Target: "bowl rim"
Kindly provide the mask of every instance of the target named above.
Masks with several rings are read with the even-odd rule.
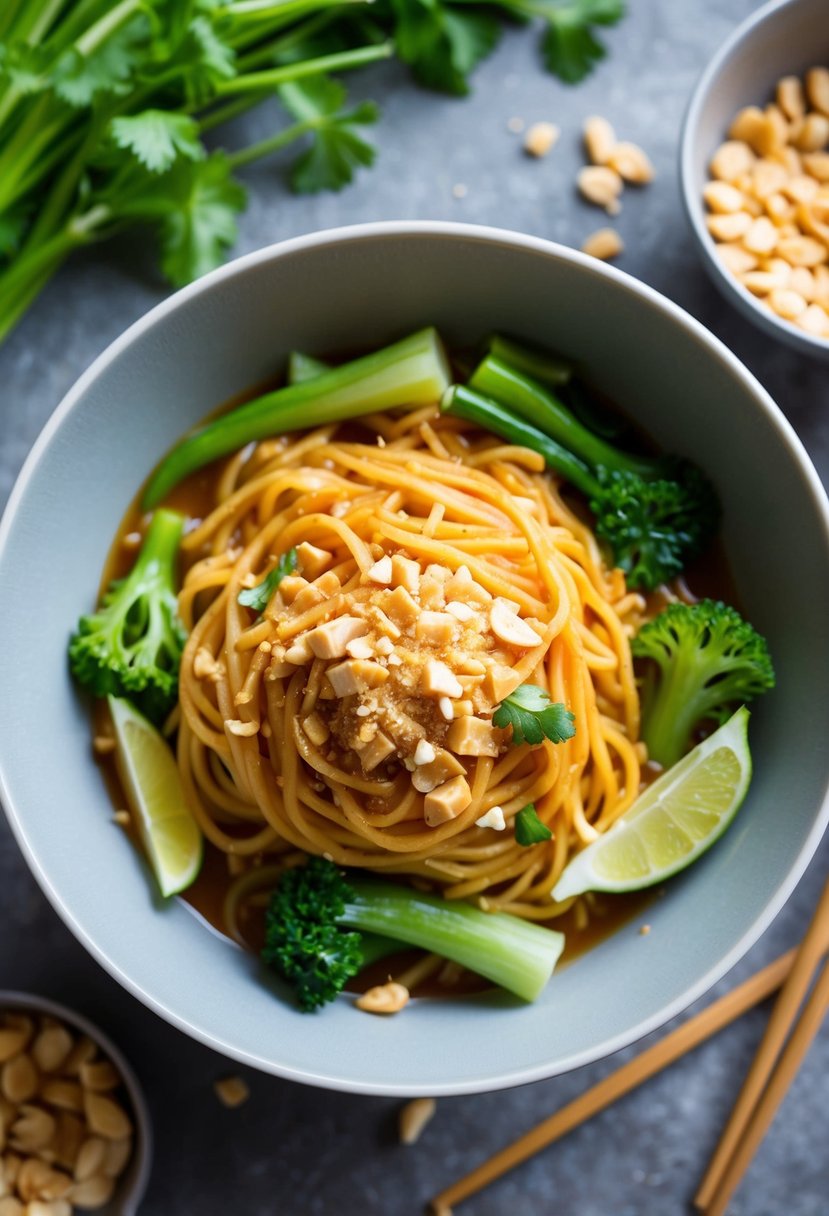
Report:
[[[723,343],[676,303],[630,275],[571,248],[537,237],[491,226],[480,226],[448,221],[378,221],[313,232],[275,243],[229,262],[158,303],[105,348],[68,391],[46,423],[22,466],[0,521],[0,557],[1,561],[21,502],[40,460],[66,416],[73,410],[96,378],[135,340],[193,298],[272,260],[342,243],[402,238],[424,238],[473,242],[540,255],[554,263],[564,259],[596,278],[613,281],[631,297],[661,310],[739,380],[769,420],[794,459],[815,503],[829,554],[829,500],[811,460],[793,427],[760,382]],[[473,1081],[419,1084],[359,1082],[263,1058],[189,1021],[136,982],[78,924],[28,841],[24,820],[12,803],[0,756],[0,800],[18,844],[33,875],[58,915],[90,954],[125,989],[170,1024],[206,1046],[239,1063],[290,1080],[351,1093],[380,1096],[451,1096],[495,1091],[565,1073],[609,1056],[666,1024],[704,994],[744,956],[778,914],[804,872],[829,823],[829,781],[812,826],[794,862],[752,925],[722,956],[660,1010],[604,1041],[561,1058],[552,1068],[549,1063],[498,1072]]]
[[[681,128],[679,164],[680,191],[686,216],[703,257],[706,268],[720,291],[736,305],[744,315],[770,334],[796,349],[820,359],[829,358],[829,337],[823,338],[800,329],[763,307],[754,295],[731,274],[716,255],[714,242],[706,226],[702,198],[694,186],[694,160],[701,111],[717,81],[737,47],[751,38],[767,21],[775,18],[780,11],[797,4],[802,0],[771,0],[745,18],[724,41],[710,60],[697,81],[686,109]]]
[[[117,1068],[129,1098],[136,1127],[133,1151],[133,1176],[125,1194],[119,1197],[116,1192],[113,1198],[118,1198],[120,1216],[134,1216],[138,1211],[149,1181],[153,1155],[153,1137],[152,1124],[146,1098],[133,1068],[122,1052],[102,1029],[80,1012],[44,995],[13,989],[0,989],[0,1014],[11,1011],[36,1013],[53,1017],[84,1033],[101,1047]]]

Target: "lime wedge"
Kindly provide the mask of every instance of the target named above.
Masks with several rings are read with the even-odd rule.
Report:
[[[556,902],[588,891],[633,892],[657,884],[691,864],[720,837],[730,823],[744,799],[751,778],[752,766],[747,737],[748,711],[744,706],[716,731],[651,784],[608,832],[586,847],[567,866],[551,894]]]
[[[199,872],[203,854],[203,839],[199,828],[188,807],[173,753],[163,737],[128,701],[109,696],[108,703],[114,726],[117,746],[116,759],[119,774],[144,847],[162,894],[168,896],[178,893],[191,884]]]

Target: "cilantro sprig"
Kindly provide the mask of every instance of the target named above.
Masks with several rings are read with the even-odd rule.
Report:
[[[517,813],[514,820],[514,831],[516,842],[523,847],[527,847],[550,840],[553,835],[551,829],[541,821],[533,804],[528,804]]]
[[[523,684],[501,702],[493,714],[493,724],[500,729],[512,728],[512,743],[516,745],[527,744],[537,747],[545,738],[555,743],[560,743],[575,736],[575,715],[561,703],[551,701],[546,691],[537,685]]]
[[[244,589],[238,593],[237,600],[243,606],[251,608],[257,612],[264,612],[272,596],[284,578],[295,571],[298,563],[296,549],[292,548],[280,556],[276,564],[262,582],[251,588]]]

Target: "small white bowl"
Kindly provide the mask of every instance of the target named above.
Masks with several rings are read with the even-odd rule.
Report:
[[[702,194],[708,175],[708,165],[713,152],[727,137],[727,131],[739,109],[752,104],[762,106],[771,100],[776,81],[788,74],[802,75],[810,66],[829,65],[829,0],[772,0],[747,18],[723,44],[698,81],[685,117],[681,143],[680,180],[685,208],[706,266],[718,288],[748,318],[770,334],[803,353],[829,360],[829,340],[811,334],[780,318],[756,299],[718,259],[715,243],[706,226],[706,211]]]
[[[0,1015],[7,1012],[28,1013],[52,1017],[92,1039],[115,1067],[121,1077],[134,1127],[134,1146],[130,1161],[120,1178],[111,1200],[104,1208],[98,1209],[99,1216],[136,1216],[149,1179],[152,1154],[152,1137],[149,1113],[144,1096],[135,1074],[121,1052],[99,1028],[79,1013],[48,998],[18,991],[0,990]]]

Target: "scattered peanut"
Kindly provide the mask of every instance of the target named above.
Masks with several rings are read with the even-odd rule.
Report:
[[[373,987],[357,998],[355,1004],[360,1010],[377,1014],[392,1014],[398,1012],[408,1003],[410,994],[406,986],[389,980],[386,984]]]
[[[401,1108],[399,1118],[399,1134],[401,1143],[408,1145],[414,1144],[419,1138],[425,1127],[434,1115],[436,1108],[435,1098],[418,1098],[409,1102]]]
[[[118,1178],[132,1155],[131,1122],[113,1095],[121,1080],[112,1063],[99,1055],[98,1045],[86,1036],[77,1036],[53,1018],[43,1017],[37,1021],[16,1013],[0,1014],[0,1216],[72,1216],[74,1208],[96,1208],[110,1202]],[[94,1123],[112,1128],[113,1139],[93,1135]],[[95,1091],[107,1089],[109,1097]]]
[[[236,1076],[230,1076],[219,1080],[214,1083],[214,1091],[220,1102],[225,1106],[232,1109],[238,1107],[248,1100],[250,1093],[249,1087],[243,1078]]]
[[[595,165],[606,165],[617,143],[615,133],[610,123],[604,117],[592,116],[585,121],[583,132],[585,145],[588,157],[591,163]]]
[[[539,122],[533,124],[528,130],[524,139],[524,150],[530,155],[537,158],[541,158],[547,155],[558,141],[560,134],[560,129],[554,124],[547,122]]]
[[[646,154],[638,145],[630,142],[620,142],[612,149],[608,163],[625,181],[635,184],[645,184],[653,180],[655,173],[653,166]]]
[[[580,191],[587,200],[603,208],[611,215],[617,214],[622,209],[619,199],[623,186],[622,177],[614,170],[607,166],[586,166],[580,170],[577,179],[577,184]]]
[[[711,178],[702,192],[709,211],[705,221],[722,263],[746,288],[780,318],[798,326],[804,332],[820,338],[829,337],[829,67],[815,67],[806,73],[805,83],[795,76],[782,77],[777,83],[774,104],[742,108],[730,126],[727,139],[715,152],[709,165]]]
[[[586,238],[581,247],[582,252],[601,260],[609,260],[621,254],[625,248],[621,237],[615,229],[605,227],[596,231]]]

